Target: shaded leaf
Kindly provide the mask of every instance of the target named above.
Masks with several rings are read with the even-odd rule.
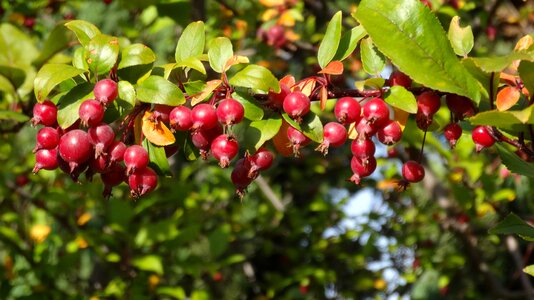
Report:
[[[34,44],[34,41],[26,34],[14,26],[8,23],[0,24],[0,65],[24,69],[27,67],[31,66],[31,62],[38,56],[38,51]]]
[[[279,117],[274,117],[263,120],[252,121],[246,129],[245,134],[245,144],[244,142],[245,147],[250,153],[254,153],[267,141],[273,138],[278,132],[282,124],[282,119]]]
[[[530,163],[525,161],[520,158],[514,153],[502,146],[497,144],[496,146],[503,163],[507,168],[509,170],[514,173],[534,178],[534,163]],[[532,236],[534,239],[534,234]]]
[[[167,157],[166,156],[164,147],[157,146],[153,144],[146,139],[143,139],[142,145],[147,151],[149,155],[150,162],[149,166],[153,168],[158,174],[166,176],[170,176],[172,175]]]
[[[341,61],[348,57],[349,55],[353,53],[356,48],[358,43],[367,33],[363,27],[363,26],[359,25],[344,33],[341,39],[337,50],[335,55],[332,59]]]
[[[489,234],[516,234],[522,238],[529,241],[534,241],[534,227],[527,223],[512,212],[508,216],[494,227],[489,230]]]
[[[78,69],[69,65],[59,64],[47,64],[42,67],[37,74],[34,83],[34,91],[36,99],[40,102],[44,101],[52,90],[59,84],[64,81],[72,78],[85,72],[84,70]]]
[[[132,261],[132,265],[139,269],[143,271],[152,272],[161,275],[163,274],[163,266],[161,257],[154,255],[149,255],[141,257],[135,258]]]
[[[54,27],[48,36],[43,46],[40,54],[38,58],[33,62],[38,68],[57,53],[69,47],[69,45],[74,39],[74,34],[65,27],[65,22],[60,22]]]
[[[534,96],[534,62],[526,61],[521,61],[518,68],[519,74],[523,82],[531,97]]]
[[[89,83],[82,83],[72,89],[64,95],[59,98],[59,107],[57,115],[57,120],[60,127],[64,129],[69,127],[75,123],[79,118],[79,113],[78,115],[79,108],[82,102],[86,100],[91,98],[94,85]]]
[[[364,70],[368,73],[372,75],[378,76],[385,66],[385,59],[381,53],[375,48],[371,39],[372,38],[367,38],[361,41],[360,48],[361,58]]]
[[[243,105],[245,113],[244,112],[244,117],[249,120],[253,121],[257,121],[263,119],[264,111],[261,105],[251,96],[247,93],[240,91],[232,93],[232,97]]]
[[[22,113],[17,112],[8,110],[0,110],[0,121],[11,120],[9,121],[21,122],[25,122],[31,119],[26,115]]]
[[[288,113],[283,113],[282,115],[285,121],[289,123],[292,126],[300,131],[314,142],[321,143],[323,140],[323,125],[318,115],[310,112],[304,116],[300,124],[291,119],[287,114]]]
[[[512,52],[506,56],[492,57],[481,57],[469,58],[478,66],[484,71],[489,73],[494,72],[499,72],[503,70],[512,64],[515,60],[519,60],[534,61],[534,52],[529,52],[523,51],[525,52]]]

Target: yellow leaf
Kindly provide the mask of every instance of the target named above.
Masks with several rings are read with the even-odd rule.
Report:
[[[520,39],[516,44],[514,51],[521,51],[529,49],[534,43],[534,40],[532,36],[530,35],[526,35]]]
[[[301,81],[297,84],[291,89],[292,91],[299,90],[307,96],[309,97],[314,89],[315,89],[316,84],[316,80],[313,78],[309,78],[302,81]]]
[[[383,180],[378,182],[377,185],[377,189],[382,190],[389,190],[396,189],[398,186],[399,185],[398,180],[388,179],[390,180]]]
[[[163,122],[157,122],[150,119],[151,113],[147,111],[143,117],[142,126],[142,131],[145,138],[155,145],[160,146],[165,146],[173,144],[175,141],[175,137]]]
[[[281,6],[285,4],[285,0],[260,0],[259,2],[263,5],[267,7],[270,7]]]
[[[202,92],[191,98],[191,105],[193,106],[201,102],[219,86],[222,82],[221,80],[217,79],[209,81],[206,84],[206,86]]]
[[[282,14],[278,20],[278,24],[288,27],[293,27],[295,24],[295,19],[291,11],[289,10],[288,10],[283,13]]]
[[[262,15],[261,20],[264,22],[266,22],[274,18],[278,15],[278,10],[274,9],[267,9]]]
[[[82,226],[84,225],[90,221],[92,217],[90,213],[89,213],[86,212],[81,215],[80,216],[77,220],[77,224],[78,226]]]
[[[30,230],[30,237],[34,242],[38,243],[42,243],[47,237],[50,234],[51,230],[50,226],[49,226],[45,224],[35,224]]]
[[[80,249],[84,249],[88,247],[89,245],[87,241],[82,237],[77,237],[76,240],[76,242],[78,246]]]
[[[358,132],[356,130],[356,122],[349,124],[348,134],[348,138],[353,140],[357,138],[358,136]]]
[[[249,61],[248,57],[244,56],[233,55],[228,61],[227,61],[224,67],[224,71],[226,71],[231,67],[234,65],[239,64],[245,63],[249,63]],[[220,80],[218,80],[219,82],[220,85]]]

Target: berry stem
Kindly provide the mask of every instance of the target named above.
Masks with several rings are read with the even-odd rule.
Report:
[[[424,132],[422,143],[419,155],[418,162],[418,163],[422,164],[421,163],[423,155],[424,148],[427,134],[427,129],[425,129]]]
[[[506,143],[515,147],[522,151],[530,157],[528,158],[534,159],[534,151],[531,150],[524,142],[525,141],[516,140],[506,137],[501,131],[494,127],[492,127],[492,131],[491,133],[493,134],[497,141]]]

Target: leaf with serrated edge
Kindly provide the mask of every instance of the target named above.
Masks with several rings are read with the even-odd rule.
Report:
[[[342,16],[341,11],[338,11],[332,18],[329,23],[322,41],[319,47],[317,56],[320,67],[323,68],[330,62],[335,55],[339,45],[341,38],[341,31],[342,23],[341,25]]]
[[[497,144],[496,146],[503,163],[507,168],[509,170],[514,173],[534,178],[534,163],[530,163],[525,161],[520,158],[514,153],[502,146]],[[533,233],[532,237],[534,238],[534,233]]]

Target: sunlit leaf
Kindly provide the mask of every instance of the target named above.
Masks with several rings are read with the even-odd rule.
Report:
[[[165,146],[173,144],[175,142],[175,138],[171,131],[167,127],[163,122],[157,122],[150,119],[151,113],[147,111],[144,116],[142,122],[142,131],[145,138],[155,145],[160,146]]]
[[[515,87],[507,86],[500,90],[497,95],[495,102],[497,110],[501,111],[505,111],[509,109],[515,105],[519,100],[521,95],[520,90]]]

